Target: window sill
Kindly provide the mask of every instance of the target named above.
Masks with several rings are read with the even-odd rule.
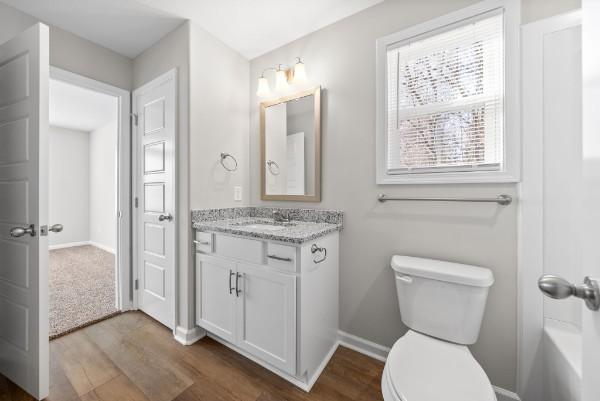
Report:
[[[442,184],[458,184],[497,183],[516,183],[520,181],[519,176],[505,172],[498,172],[481,171],[477,172],[434,173],[412,174],[404,174],[392,175],[384,173],[378,173],[376,179],[377,185],[397,185]]]

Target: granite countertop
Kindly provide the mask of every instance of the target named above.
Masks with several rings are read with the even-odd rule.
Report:
[[[343,216],[342,212],[311,209],[291,209],[257,208],[250,208],[210,209],[192,211],[193,228],[202,231],[225,233],[257,239],[261,239],[300,244],[342,229]],[[279,223],[266,216],[271,216],[274,210],[282,211],[290,217],[290,223]],[[278,227],[264,226],[265,224]]]

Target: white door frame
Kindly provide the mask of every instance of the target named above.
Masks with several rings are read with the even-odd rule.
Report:
[[[129,91],[77,74],[56,67],[50,66],[50,78],[112,96],[118,99],[119,114],[117,151],[118,153],[117,174],[117,236],[116,253],[117,257],[116,270],[116,286],[117,290],[116,305],[117,309],[123,311],[133,309],[133,304],[132,300],[133,294],[131,283],[131,256],[130,252],[131,234],[131,133],[130,121],[131,99]]]
[[[581,11],[575,11],[528,24],[522,27],[522,129],[522,179],[519,186],[518,233],[518,344],[517,392],[523,399],[542,400],[542,363],[540,355],[544,321],[543,298],[537,287],[537,281],[543,274],[543,264],[538,262],[543,258],[543,175],[541,154],[532,150],[539,149],[543,144],[543,75],[539,73],[543,68],[543,41],[546,33],[567,29],[581,24]]]
[[[133,94],[138,91],[151,89],[160,85],[169,80],[174,80],[173,91],[173,95],[175,110],[175,133],[173,139],[173,170],[174,174],[173,181],[174,200],[173,204],[174,228],[175,235],[174,258],[173,285],[173,333],[175,336],[178,323],[178,314],[179,294],[178,290],[179,272],[179,250],[178,246],[180,234],[179,213],[179,169],[178,165],[179,155],[179,123],[178,72],[177,68],[173,68],[143,85],[133,90],[132,94],[132,109],[135,113],[137,109],[137,102],[136,98]],[[141,156],[139,153],[139,144],[137,132],[137,125],[132,125],[132,138],[131,142],[132,146],[132,195],[134,200],[139,198],[139,194],[137,193],[140,173],[137,168]],[[136,211],[132,213],[132,276],[133,284],[139,277],[139,225],[140,223],[136,206]],[[138,291],[133,290],[133,309],[139,309]]]

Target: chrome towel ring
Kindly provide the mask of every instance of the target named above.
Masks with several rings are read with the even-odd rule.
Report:
[[[316,258],[312,261],[316,264],[320,263],[326,260],[327,256],[327,250],[325,247],[321,247],[314,243],[311,247],[311,253],[314,254],[318,252],[323,253],[323,255],[320,259]]]
[[[238,163],[235,157],[228,153],[221,153],[221,157],[220,162],[224,169],[231,172],[236,171],[238,166]],[[224,162],[226,158],[230,158],[234,161],[235,165],[233,168],[229,168]]]
[[[272,175],[276,175],[275,176],[280,174],[280,168],[278,164],[274,161],[272,160],[268,160],[266,163],[269,171]],[[272,170],[274,165],[276,168],[276,172]]]

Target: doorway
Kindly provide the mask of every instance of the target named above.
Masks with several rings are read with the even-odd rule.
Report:
[[[50,230],[55,230],[49,238],[49,335],[51,339],[112,316],[131,306],[129,250],[130,226],[128,216],[130,186],[129,171],[129,126],[128,115],[129,93],[81,76],[51,67],[49,87],[49,124],[48,141],[49,153],[48,180]]]

